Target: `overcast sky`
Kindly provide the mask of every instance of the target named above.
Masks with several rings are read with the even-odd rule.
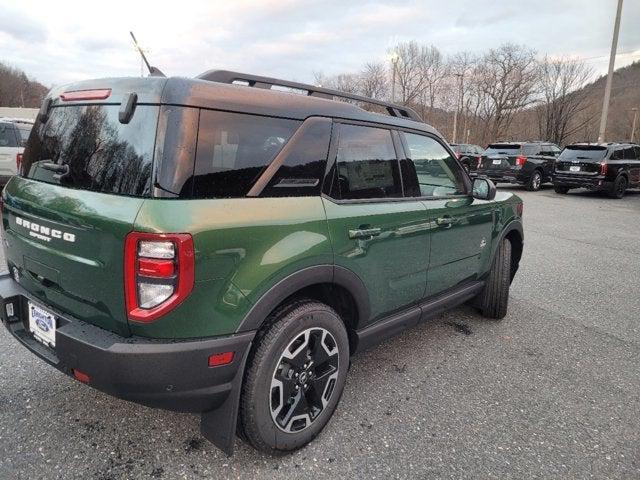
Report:
[[[329,74],[356,71],[368,61],[387,61],[387,50],[399,41],[412,40],[434,45],[448,55],[463,50],[482,52],[506,42],[524,43],[543,55],[583,57],[600,73],[606,72],[617,0],[449,0],[445,1],[269,0],[251,2],[243,0],[160,2],[110,0],[97,2],[2,0],[0,7],[0,61],[23,69],[29,76],[49,85],[82,79],[112,76],[140,75],[140,62],[127,32],[133,30],[141,44],[148,49],[151,63],[169,75],[194,76],[213,67],[312,82],[315,70]],[[640,59],[640,0],[624,0],[616,68]]]

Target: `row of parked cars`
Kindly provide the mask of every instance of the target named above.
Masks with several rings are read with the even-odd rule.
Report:
[[[489,144],[485,150],[476,145],[464,144],[455,144],[451,145],[460,160],[472,176],[485,176],[496,182],[524,185],[529,191],[538,191],[544,183],[552,183],[556,192],[565,195],[570,189],[583,188],[604,192],[614,198],[622,198],[628,188],[640,188],[640,148],[639,144],[613,142],[604,144],[579,143],[568,145],[562,150],[555,144],[539,141],[529,142],[508,142]]]
[[[33,126],[33,121],[28,119],[12,118],[0,117],[0,186],[4,186],[11,177],[15,175],[22,160],[22,156],[30,133]]]

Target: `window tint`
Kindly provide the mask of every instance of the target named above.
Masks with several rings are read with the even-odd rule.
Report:
[[[637,158],[634,149],[634,147],[624,148],[624,159],[632,160]]]
[[[338,189],[341,199],[362,199],[371,198],[402,197],[402,192],[398,164],[390,130],[352,125],[340,125],[339,145],[337,155]]]
[[[458,164],[438,141],[430,137],[415,134],[403,133],[404,138],[409,152],[409,157],[406,169],[403,162],[403,176],[408,196],[445,196],[465,194],[465,190],[462,170]]]
[[[0,123],[0,147],[18,147],[18,140],[15,134],[13,125],[9,123]]]
[[[526,144],[528,145],[524,145],[522,150],[524,155],[535,155],[542,154],[541,151],[542,147],[538,144]]]
[[[636,160],[640,160],[640,146],[636,146],[635,148],[634,146],[634,159]]]
[[[274,158],[301,123],[291,120],[215,111],[203,110],[200,115],[199,130],[193,184],[193,198],[229,198],[245,196],[264,169]]]
[[[155,106],[138,105],[129,124],[121,124],[118,119],[119,105],[80,105],[53,108],[46,123],[36,122],[24,153],[21,173],[28,178],[61,185],[70,188],[134,196],[148,196],[150,192],[152,161],[159,108]],[[60,169],[67,169],[62,175]]]
[[[324,174],[331,133],[332,120],[315,118],[307,121],[291,141],[295,143],[282,152],[285,157],[280,167],[263,191],[261,195],[273,197],[284,196],[306,196],[319,195]]]
[[[613,160],[620,160],[624,159],[624,150],[621,149],[617,149],[612,153],[611,158]]]

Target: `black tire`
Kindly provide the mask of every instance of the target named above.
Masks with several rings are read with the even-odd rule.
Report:
[[[611,190],[607,193],[609,197],[619,199],[623,198],[625,194],[626,190],[628,186],[628,182],[625,176],[621,175],[616,178]]]
[[[569,188],[568,187],[560,186],[554,186],[554,191],[559,194],[566,194],[569,192]]]
[[[342,394],[349,365],[349,342],[344,324],[337,313],[327,305],[311,300],[300,300],[286,305],[276,310],[267,321],[267,327],[259,333],[247,362],[240,402],[239,417],[239,436],[257,449],[269,453],[275,453],[297,450],[313,440],[323,429],[333,414]],[[308,368],[297,367],[304,361],[308,365],[307,359],[316,358],[313,349],[322,347],[319,353],[337,364],[320,370],[321,362]],[[314,399],[318,401],[313,408],[309,407],[308,417],[297,420],[301,412],[294,409],[294,404],[301,409],[313,404]],[[303,372],[312,373],[302,385]],[[290,359],[284,357],[291,354],[292,347],[294,356]],[[305,356],[307,347],[311,353]],[[324,390],[318,397],[318,389]],[[300,428],[302,420],[305,426]],[[321,385],[317,390],[314,385]],[[320,382],[324,379],[324,387]]]
[[[496,319],[500,319],[504,318],[507,312],[509,294],[509,290],[511,279],[511,251],[512,247],[509,240],[503,239],[497,249],[496,254],[488,277],[484,288],[478,297],[477,304],[483,316],[487,318]]]
[[[542,183],[543,178],[542,173],[538,170],[534,170],[531,175],[525,187],[529,191],[536,191],[540,190]]]

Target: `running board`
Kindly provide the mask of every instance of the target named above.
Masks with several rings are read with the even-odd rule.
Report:
[[[357,340],[356,351],[362,351],[419,323],[435,316],[447,310],[460,305],[476,296],[484,288],[485,281],[476,281],[453,289],[433,297],[422,303],[407,310],[394,314],[356,332]]]

